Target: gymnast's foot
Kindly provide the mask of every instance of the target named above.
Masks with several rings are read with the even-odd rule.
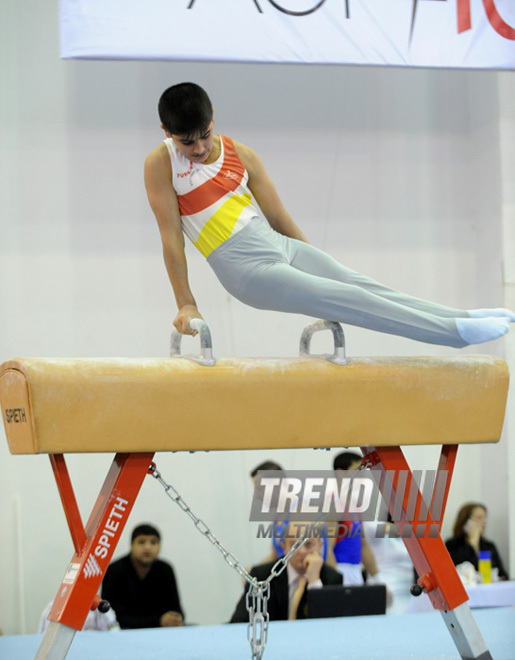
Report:
[[[515,322],[515,312],[508,309],[500,308],[495,308],[491,309],[487,308],[482,308],[480,309],[468,310],[469,317],[479,319],[479,318],[496,317],[496,318],[503,317],[508,318],[511,322]]]
[[[510,317],[490,317],[486,318],[459,318],[455,319],[457,330],[461,338],[469,344],[477,344],[482,343],[496,339],[506,334],[510,328]]]

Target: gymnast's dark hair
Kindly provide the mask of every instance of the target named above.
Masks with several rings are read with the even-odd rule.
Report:
[[[213,116],[212,104],[205,90],[195,83],[185,82],[170,87],[163,92],[159,101],[158,108],[159,115],[162,125],[170,134],[188,137],[193,137],[208,127],[212,120]]]
[[[149,524],[141,524],[136,526],[133,531],[131,537],[131,543],[139,536],[145,535],[146,536],[156,536],[160,541],[161,537],[159,531],[153,526]]]

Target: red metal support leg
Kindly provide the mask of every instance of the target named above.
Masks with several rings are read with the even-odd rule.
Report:
[[[442,448],[438,465],[437,473],[433,495],[431,502],[431,510],[437,517],[436,522],[440,520],[440,529],[445,511],[458,449],[458,445],[444,445]]]
[[[428,496],[426,487],[423,497],[400,447],[361,447],[369,468],[380,472],[379,487],[394,521],[398,528],[419,576],[418,583],[428,594],[435,609],[440,610],[449,631],[463,660],[493,660],[467,604],[468,597],[440,534],[441,526],[449,491],[458,446],[453,445],[442,448],[432,494]]]
[[[467,601],[468,597],[439,532],[447,499],[456,453],[456,446],[442,452],[439,464],[430,507],[423,497],[400,447],[370,447],[362,448],[363,453],[372,464],[371,469],[380,471],[380,490],[388,500],[389,510],[410,555],[416,570],[420,577],[419,583],[427,592],[435,608],[441,610],[450,610]],[[434,520],[431,511],[438,499],[438,517]]]
[[[86,534],[83,526],[81,517],[69,475],[64,456],[61,454],[50,454],[49,457],[68,524],[70,532],[76,553],[80,552],[86,541]]]
[[[83,528],[73,490],[64,461],[64,457],[57,455],[51,459],[76,551],[72,558],[53,604],[49,617],[50,621],[58,622],[76,630],[81,630],[98,590],[153,458],[154,453],[137,453],[133,454],[116,454],[85,529]]]

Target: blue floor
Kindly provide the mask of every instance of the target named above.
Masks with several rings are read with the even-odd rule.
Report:
[[[356,617],[270,623],[268,641],[263,660],[337,660],[459,660],[459,655],[442,618],[438,612],[411,615]],[[78,632],[65,659],[69,660],[91,660],[95,658],[113,660],[222,660],[243,659],[251,657],[245,624],[216,626],[193,626],[184,628],[123,631],[115,633],[93,632]],[[494,660],[515,660],[515,608],[492,608],[474,611],[475,618]],[[43,635],[0,636],[0,660],[33,660]]]

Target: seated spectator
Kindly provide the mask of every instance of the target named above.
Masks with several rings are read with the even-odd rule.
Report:
[[[267,605],[270,621],[307,618],[308,614],[306,610],[306,590],[320,588],[327,584],[338,585],[343,583],[342,575],[324,562],[320,553],[324,542],[319,537],[311,536],[301,548],[292,555],[286,567],[278,576],[273,578],[270,584],[270,595]],[[247,585],[231,619],[231,623],[249,622],[249,614],[246,607],[246,600],[248,585]],[[261,582],[268,578],[275,563],[275,560],[253,567],[249,574]],[[286,535],[282,542],[283,553],[287,554],[297,540]],[[292,523],[292,530],[297,530],[297,524],[303,526],[310,523]],[[291,537],[295,536],[295,531],[291,531]]]
[[[157,529],[150,525],[144,524],[136,527],[132,532],[130,553],[109,565],[102,586],[102,597],[110,603],[116,613],[121,629],[134,628],[174,627],[183,625],[183,614],[176,581],[172,565],[157,558],[161,547],[161,538]]]
[[[384,579],[380,573],[372,550],[368,542],[361,519],[339,521],[339,534],[337,538],[331,540],[331,550],[328,561],[331,565],[336,564],[336,568],[344,575],[345,585],[364,585],[363,567],[367,575],[367,583],[372,584],[384,583]],[[362,458],[357,452],[345,451],[335,456],[333,462],[333,468],[338,476],[338,471],[354,471],[360,467]]]
[[[269,561],[276,560],[284,554],[279,539],[284,525],[287,525],[287,520],[282,520],[274,519],[273,526],[272,547],[270,552],[263,561],[264,564]],[[255,486],[257,477],[259,471],[277,471],[278,476],[283,476],[284,470],[281,465],[271,460],[267,460],[255,467],[250,474],[252,480]],[[275,515],[275,507],[277,504],[277,500],[271,503],[271,516]]]
[[[275,471],[282,472],[284,471],[282,466],[276,462],[270,460],[266,460],[258,465],[251,471],[250,475],[255,484],[256,477],[259,471]]]
[[[107,631],[113,632],[120,630],[120,626],[117,620],[115,612],[112,608],[103,614],[98,608],[89,612],[82,629],[84,631],[88,630]],[[45,607],[42,612],[38,628],[38,633],[44,633],[49,623],[48,617],[52,608],[53,601],[50,601]]]
[[[490,552],[492,568],[498,570],[498,580],[508,580],[509,578],[497,549],[494,543],[484,538],[484,534],[487,522],[487,509],[482,503],[469,503],[462,506],[458,512],[453,529],[453,536],[446,541],[446,546],[453,561],[456,566],[469,561],[478,572],[479,568],[479,552],[486,551]]]

